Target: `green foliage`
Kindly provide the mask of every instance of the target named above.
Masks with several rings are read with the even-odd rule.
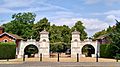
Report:
[[[82,54],[85,54],[87,58],[88,57],[92,55],[90,54],[95,54],[95,50],[93,46],[88,44],[84,46],[83,46],[82,50]]]
[[[31,56],[31,54],[35,54],[39,52],[38,48],[32,44],[29,45],[25,47],[27,48],[24,49],[25,55],[28,55],[29,58]]]
[[[114,51],[114,47],[110,44],[101,44],[100,47],[100,57],[105,58],[115,58],[113,57],[117,54],[116,53],[112,51]]]
[[[48,31],[49,31],[50,25],[50,23],[47,18],[44,18],[40,20],[35,24],[34,25],[33,29],[34,27],[34,39],[35,37],[38,41],[39,39],[39,35],[40,37],[39,32],[40,32],[44,30],[44,29]]]
[[[33,35],[33,31],[32,33],[33,29],[32,31],[33,27],[32,29],[33,25],[34,21],[35,21],[35,17],[36,15],[32,13],[28,13],[30,12],[26,13],[20,13],[12,15],[12,19],[14,19],[12,21],[6,24],[3,24],[4,27],[6,32],[16,34],[26,39]]]
[[[36,46],[32,45],[28,45],[25,49],[25,51],[24,49],[25,54],[33,54],[38,53],[38,48]]]
[[[93,37],[96,38],[102,35],[106,35],[107,38],[110,42],[110,44],[105,44],[100,46],[100,48],[101,52],[100,50],[101,57],[114,58],[115,55],[116,57],[116,54],[120,54],[120,22],[116,20],[117,24],[116,22],[116,26],[111,27],[109,26],[110,27],[105,30],[103,30],[101,31],[96,33]]]
[[[50,38],[51,47],[50,48],[52,52],[63,52],[67,50],[69,47],[70,49],[70,43],[69,45],[71,38],[71,31],[69,27],[65,25],[61,26],[52,25],[50,28],[49,32]]]
[[[112,54],[113,52],[115,57],[116,53],[120,54],[120,21],[119,23],[116,19],[116,23],[117,22],[115,27],[114,28],[114,29],[112,33],[110,33],[109,37],[110,35],[111,44],[112,46],[110,47],[114,48],[112,50]]]
[[[50,51],[53,52],[60,52],[58,53],[63,52],[63,45],[59,44],[51,44],[50,47]]]
[[[106,30],[101,30],[103,31],[100,31],[96,33],[93,35],[94,39],[95,39],[100,36],[103,35],[107,34],[106,33]]]
[[[14,59],[15,58],[16,50],[16,44],[14,43],[9,42],[7,43],[1,43],[0,41],[0,59]]]
[[[101,44],[100,47],[100,57],[105,58],[107,57],[106,52],[106,46],[109,44]]]
[[[105,31],[105,29],[101,31],[97,32],[93,35],[94,39],[98,38],[99,36],[103,36],[103,35],[109,38],[109,35],[112,31],[113,33],[114,27],[109,26]]]
[[[114,57],[116,60],[120,60],[120,54],[116,54],[116,56]]]
[[[74,31],[75,29],[80,32],[80,39],[83,40],[87,38],[87,33],[85,31],[85,27],[84,27],[82,22],[81,21],[77,21],[74,26],[73,26],[71,30]]]
[[[2,25],[5,29],[6,32],[16,34],[20,36],[25,39],[29,39],[31,36],[35,39],[37,40],[41,39],[38,37],[40,36],[39,33],[40,32],[44,30],[44,29],[48,31],[49,33],[50,44],[52,46],[50,47],[51,51],[56,52],[64,52],[68,49],[70,49],[71,35],[71,31],[75,30],[75,28],[81,33],[80,36],[81,40],[83,40],[87,38],[87,33],[83,30],[85,30],[85,27],[84,27],[82,22],[80,21],[76,22],[75,26],[72,27],[72,29],[68,28],[70,27],[65,25],[61,26],[57,26],[53,24],[54,25],[50,25],[50,23],[47,18],[43,18],[41,19],[36,23],[34,23],[36,15],[33,13],[28,12],[26,13],[19,13],[12,15],[12,21],[8,23]]]

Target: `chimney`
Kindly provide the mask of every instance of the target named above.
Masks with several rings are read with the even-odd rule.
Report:
[[[4,33],[4,28],[2,27],[0,27],[0,34]]]

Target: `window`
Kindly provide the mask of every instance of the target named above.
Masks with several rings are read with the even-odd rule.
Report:
[[[46,42],[45,38],[44,40],[43,38],[43,42]]]
[[[79,40],[76,39],[73,41],[77,42]]]
[[[6,39],[4,39],[3,42],[8,42],[8,40]]]

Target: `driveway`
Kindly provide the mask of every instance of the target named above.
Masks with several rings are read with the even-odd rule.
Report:
[[[118,62],[24,62],[20,64],[1,64],[0,67],[120,67],[120,63]]]

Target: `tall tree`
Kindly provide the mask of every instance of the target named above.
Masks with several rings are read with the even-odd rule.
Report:
[[[80,39],[83,40],[87,38],[87,33],[85,31],[85,27],[84,27],[82,22],[81,21],[77,21],[73,27],[71,29],[73,32],[75,29],[80,32]]]
[[[111,42],[111,47],[113,48],[111,52],[113,56],[115,56],[117,52],[118,53],[120,54],[120,22],[116,20],[117,24],[116,22],[116,25],[112,31],[109,36],[110,36]]]
[[[34,37],[39,40],[39,32],[43,31],[44,29],[48,31],[49,31],[50,25],[50,23],[47,18],[44,18],[40,20],[34,25],[33,29],[34,27],[35,32],[34,33]]]
[[[3,24],[4,28],[5,26],[5,31],[11,33],[16,34],[26,39],[33,35],[32,31],[34,22],[35,20],[36,15],[33,13],[27,12],[29,13],[19,13],[12,15],[12,21],[6,24]]]
[[[70,48],[71,32],[71,31],[69,27],[65,25],[61,26],[52,25],[52,27],[51,25],[49,32],[50,30],[50,37],[51,47],[51,51],[56,52],[64,52],[69,48]]]
[[[94,39],[98,38],[100,36],[104,35],[108,37],[109,37],[109,35],[112,31],[113,33],[114,25],[113,27],[109,26],[105,31],[105,29],[101,31],[97,32],[93,35]]]
[[[106,34],[107,33],[106,30],[102,30],[102,31],[97,32],[93,35],[94,39],[98,38],[98,37]]]

